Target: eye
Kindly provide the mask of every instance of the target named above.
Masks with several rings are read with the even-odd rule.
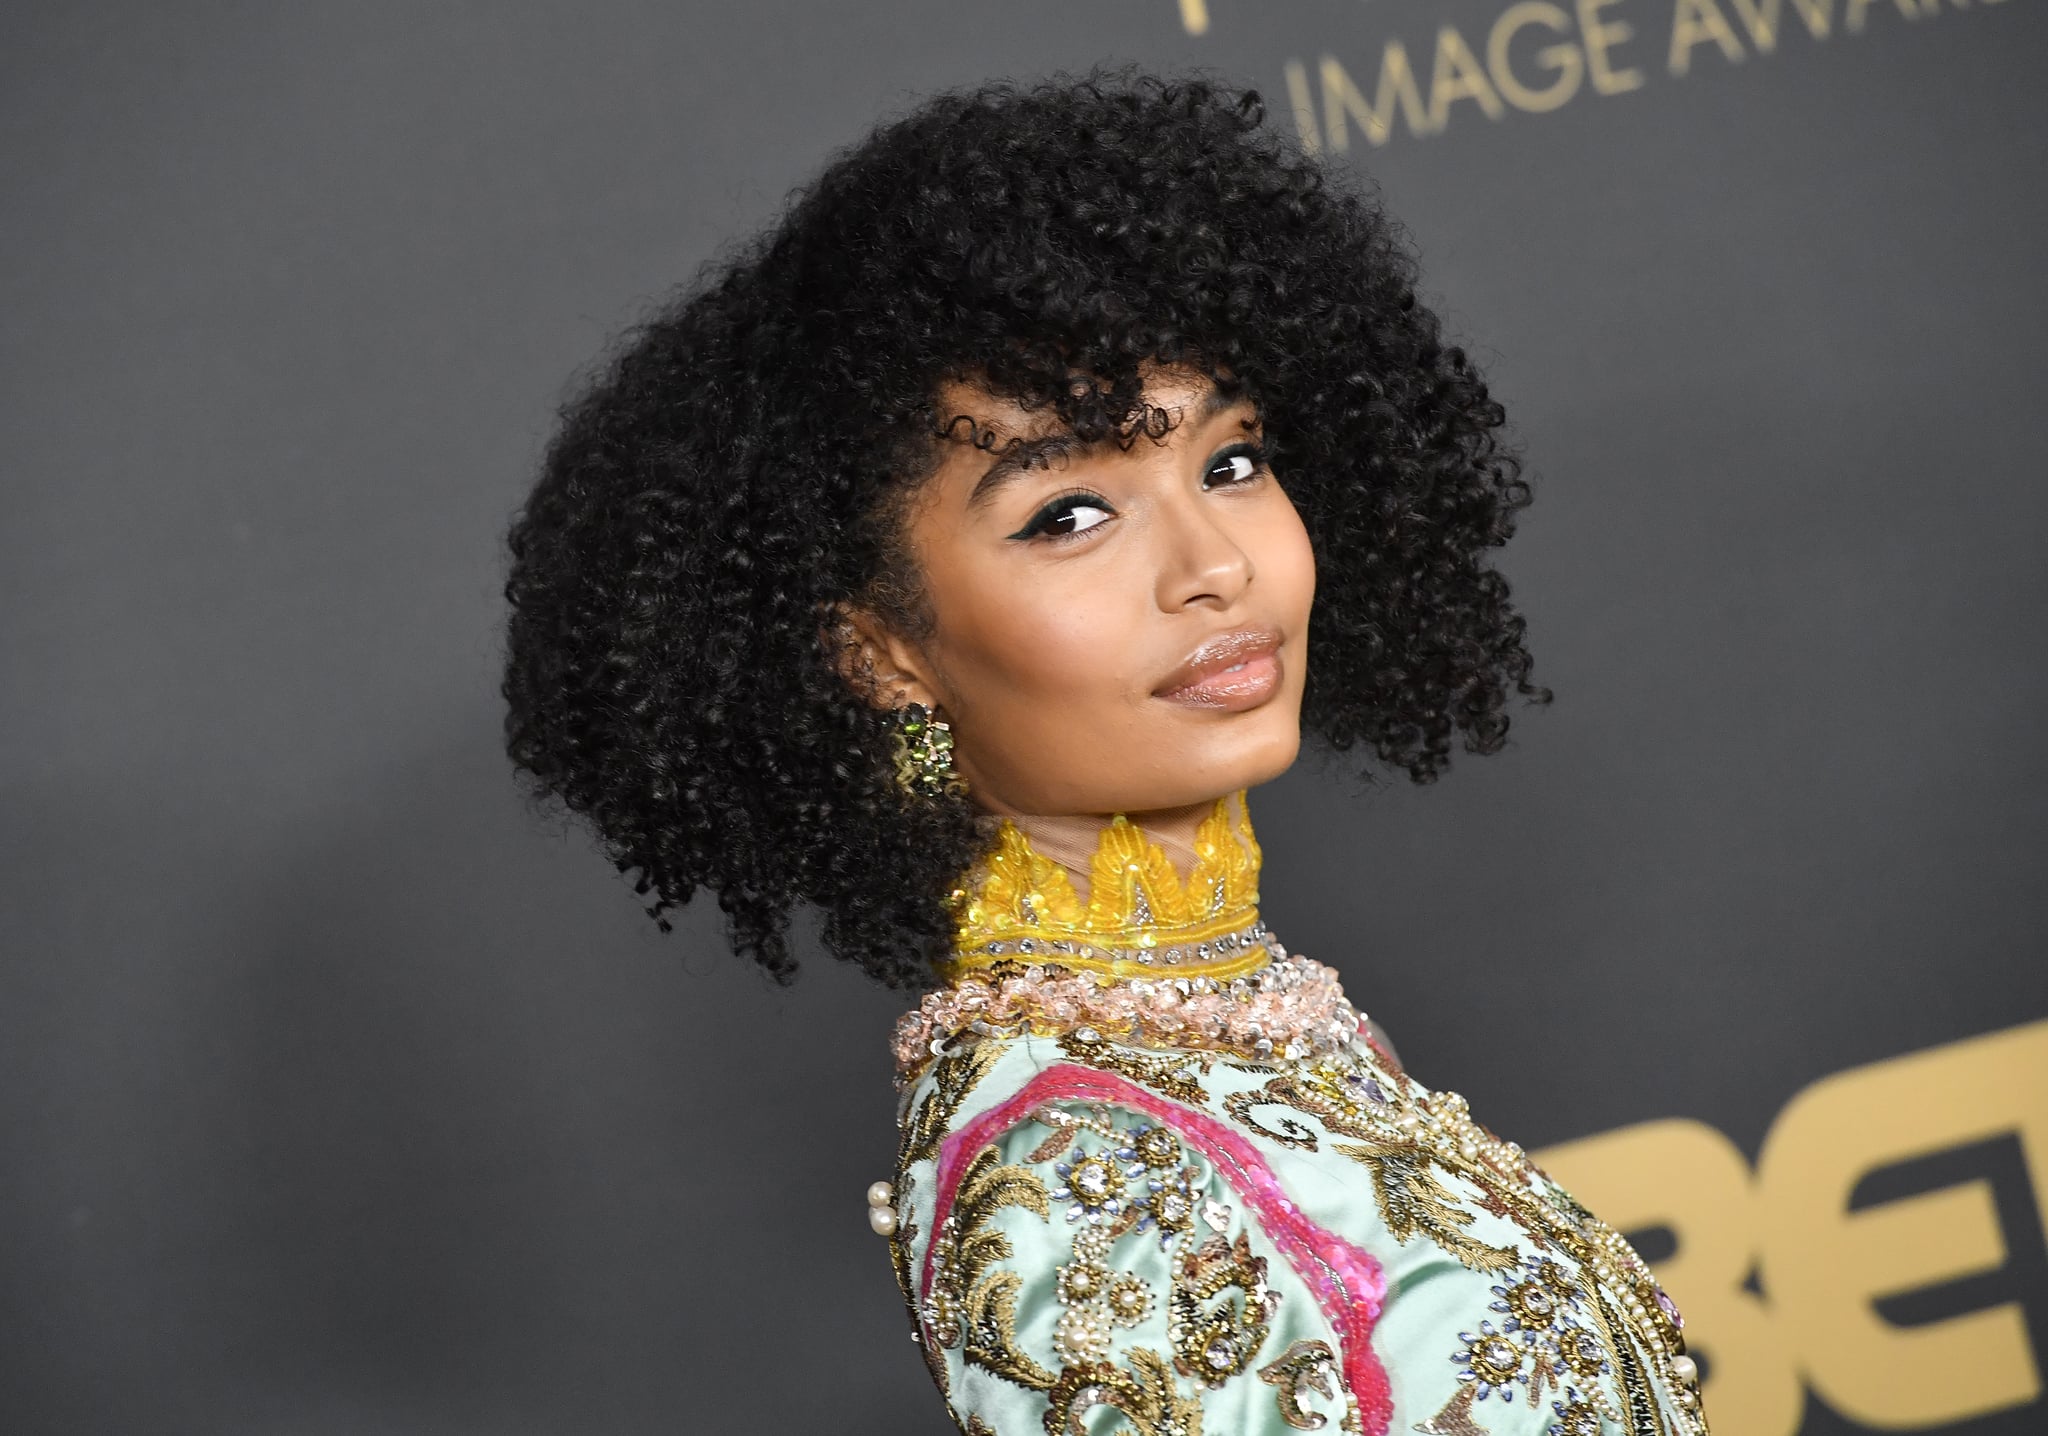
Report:
[[[1219,452],[1210,462],[1204,474],[1204,487],[1243,484],[1256,477],[1265,469],[1268,459],[1266,451],[1262,445],[1250,441],[1233,445]]]
[[[1105,499],[1092,493],[1076,492],[1057,496],[1042,507],[1023,528],[1008,537],[1022,541],[1042,536],[1054,539],[1074,537],[1098,526],[1116,515]]]

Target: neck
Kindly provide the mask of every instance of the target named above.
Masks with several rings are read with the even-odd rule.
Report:
[[[1004,814],[999,817],[1021,830],[1035,852],[1061,867],[1066,872],[1079,900],[1087,902],[1093,880],[1095,855],[1102,845],[1105,831],[1115,820],[1118,814],[1053,815]],[[1141,833],[1146,842],[1158,847],[1184,885],[1198,863],[1197,836],[1201,823],[1213,814],[1218,800],[1213,798],[1185,806],[1121,815]],[[1242,792],[1229,813],[1233,822],[1246,817]]]

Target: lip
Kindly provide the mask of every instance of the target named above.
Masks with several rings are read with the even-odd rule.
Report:
[[[1279,650],[1283,636],[1275,629],[1258,626],[1218,635],[1202,643],[1154,689],[1154,696],[1193,706],[1239,711],[1263,704],[1278,689],[1282,675]]]

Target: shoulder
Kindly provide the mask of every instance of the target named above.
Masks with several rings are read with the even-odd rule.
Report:
[[[1091,1408],[1108,1406],[1134,1430],[1163,1436],[1358,1427],[1335,1331],[1253,1208],[1285,1201],[1276,1182],[1244,1187],[1251,1143],[1231,1136],[1199,1099],[1207,1059],[1121,1048],[1063,1052],[1057,1041],[1029,1038],[983,1045],[935,1064],[906,1095],[903,1153],[897,1176],[899,1268],[931,1371],[963,1425],[999,1434],[1088,1429]]]
[[[1596,1435],[1618,1431],[1649,1352],[1624,1329],[1643,1293],[1613,1286],[1630,1253],[1506,1144],[1471,1120],[1460,1098],[1415,1084],[1379,1041],[1363,1040],[1331,1058],[1251,1063],[1208,1052],[1147,1049],[1073,1036],[990,1039],[939,1058],[906,1091],[897,1176],[897,1268],[931,1372],[959,1416],[997,1434],[1083,1428],[1086,1406],[1112,1405],[1140,1432],[1280,1432],[1331,1424],[1338,1430]]]

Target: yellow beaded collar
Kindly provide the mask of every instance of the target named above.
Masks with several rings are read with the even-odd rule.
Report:
[[[1092,972],[1112,980],[1197,974],[1225,979],[1263,967],[1270,961],[1257,908],[1261,854],[1241,791],[1219,798],[1195,831],[1195,862],[1184,883],[1164,849],[1121,813],[1101,829],[1090,865],[1089,895],[1085,902],[1077,894],[1065,868],[1036,851],[1023,831],[1006,817],[999,825],[995,849],[952,895],[957,922],[954,958],[941,967],[946,978],[1007,963],[1046,964]],[[1239,817],[1233,825],[1228,808],[1234,796]]]

